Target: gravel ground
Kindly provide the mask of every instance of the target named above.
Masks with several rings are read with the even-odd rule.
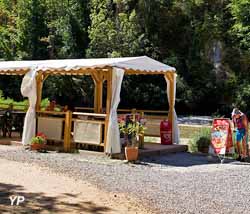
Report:
[[[87,152],[76,154],[50,153],[38,153],[27,151],[19,147],[0,146],[0,158],[22,162],[26,162],[43,167],[47,167],[57,173],[63,173],[77,179],[87,180],[102,189],[113,192],[130,194],[140,199],[145,206],[149,206],[159,213],[213,213],[224,214],[231,213],[235,214],[240,213],[250,213],[250,164],[230,161],[224,164],[210,163],[206,156],[196,156],[186,153],[182,153],[146,159],[137,164],[127,164],[123,161],[115,160],[111,160],[101,154],[97,156]]]
[[[0,214],[7,214],[66,214],[102,214],[106,213],[111,214],[151,214],[152,212],[146,208],[134,198],[124,194],[118,194],[114,195],[112,192],[108,193],[84,180],[70,178],[66,175],[55,173],[43,167],[38,167],[30,164],[6,160],[0,158],[0,185]],[[17,206],[16,201],[11,203],[15,206],[11,206],[10,196],[15,197],[12,196],[23,196],[25,200],[18,205]]]

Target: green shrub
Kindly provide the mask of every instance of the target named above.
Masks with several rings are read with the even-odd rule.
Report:
[[[204,148],[208,148],[210,144],[211,140],[211,129],[209,128],[202,128],[200,132],[194,135],[192,139],[190,140],[188,144],[189,144],[189,151],[192,152],[197,152]]]
[[[4,99],[6,98],[0,97],[0,108],[7,109],[11,103],[13,105],[13,109],[16,110],[26,110],[28,107],[28,101],[27,99],[23,101],[17,102],[10,98]]]
[[[17,102],[10,98],[5,99],[1,94],[1,89],[0,91],[0,108],[5,109],[9,108],[10,103],[11,104],[13,105],[13,109],[16,110],[24,111],[28,109],[29,105],[28,99],[22,100],[24,101]],[[41,109],[46,109],[46,108],[49,104],[49,100],[50,99],[46,98],[41,101]]]
[[[46,98],[42,100],[41,103],[41,110],[45,110],[49,105],[50,101],[48,98]]]

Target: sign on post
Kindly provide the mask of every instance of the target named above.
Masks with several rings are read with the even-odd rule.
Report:
[[[231,126],[230,119],[224,118],[217,118],[213,120],[213,122],[211,134],[211,144],[215,154],[218,154],[223,155],[227,153],[233,153],[234,151],[233,141],[232,136],[232,131]]]

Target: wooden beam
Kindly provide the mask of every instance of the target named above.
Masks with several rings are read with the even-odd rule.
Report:
[[[79,70],[66,70],[68,71],[61,69],[52,69],[44,71],[41,71],[45,74],[60,75],[91,75],[93,72],[98,71],[98,72],[101,71],[105,73],[109,71],[109,70],[113,68],[109,66],[103,66],[105,67],[86,68],[88,67],[77,69]],[[125,75],[142,75],[140,74],[147,75],[157,75],[161,74],[165,75],[167,73],[175,73],[175,71],[173,70],[152,71],[140,70],[129,69],[121,68],[125,70]],[[0,75],[22,75],[26,74],[29,70],[28,68],[22,68],[24,69],[8,70],[0,70]]]
[[[109,69],[113,67],[108,66],[110,67],[105,66],[105,67],[88,68],[88,67],[77,69],[79,70],[73,70],[75,69],[70,70],[56,69],[52,69],[44,71],[43,72],[44,74],[57,75],[91,75],[96,72],[104,73],[102,72],[108,72]]]
[[[92,120],[88,120],[78,119],[73,118],[72,121],[75,122],[84,122],[82,121],[87,122],[91,124],[99,124],[104,125],[105,123],[105,121]]]
[[[94,81],[99,82],[103,80],[101,79],[103,79],[101,74],[99,74],[101,73],[96,70],[95,70],[93,71],[92,71],[91,75]]]
[[[25,75],[28,71],[29,73],[29,69],[17,69],[15,70],[0,70],[0,75]]]
[[[50,74],[43,74],[43,82],[48,78]]]
[[[65,115],[66,113],[67,112],[63,112],[49,111],[43,111],[39,110],[36,112],[40,114],[51,115]]]
[[[125,71],[125,75],[162,75],[162,74],[164,75],[168,73],[175,73],[175,71],[174,70],[162,71],[164,70],[160,71],[154,71],[138,70],[128,69],[124,69]]]
[[[74,112],[73,115],[88,116],[99,117],[101,117],[105,118],[106,116],[106,114],[92,113],[88,113],[78,112]]]
[[[75,110],[76,112],[81,111],[92,111],[95,109],[91,107],[75,107]]]

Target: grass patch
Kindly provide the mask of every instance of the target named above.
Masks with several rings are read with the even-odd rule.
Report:
[[[187,139],[192,139],[196,136],[199,136],[203,131],[203,129],[207,129],[210,133],[211,128],[209,126],[193,125],[195,126],[189,125],[179,125],[180,135],[180,139]],[[145,136],[144,141],[147,142],[155,142],[160,143],[160,137],[155,137]],[[184,141],[186,145],[186,140],[185,141]]]
[[[196,135],[200,135],[198,134],[201,133],[204,128],[211,129],[209,126],[193,125],[195,126],[189,125],[179,125],[180,134],[180,138],[192,138]]]
[[[156,143],[160,143],[160,137],[155,137],[145,136],[144,138],[144,142]]]

